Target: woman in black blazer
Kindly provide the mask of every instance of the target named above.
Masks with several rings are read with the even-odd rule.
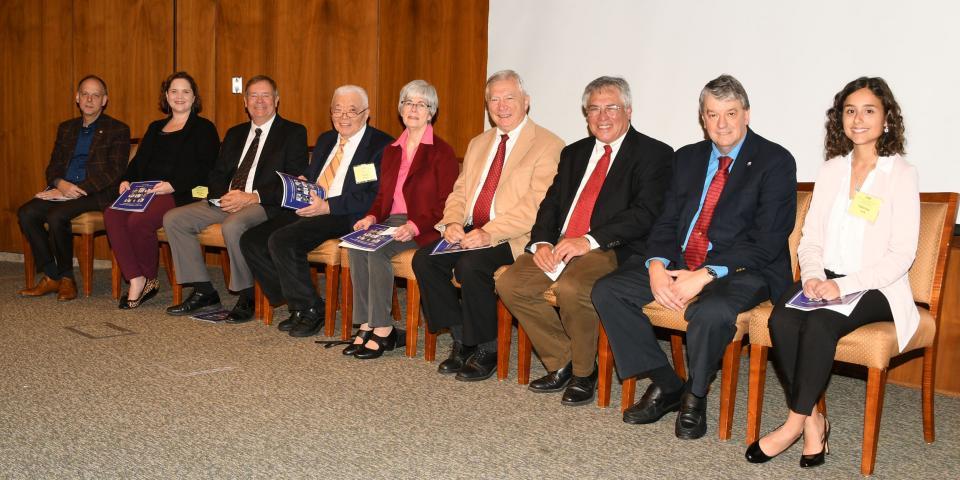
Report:
[[[218,133],[213,123],[197,115],[201,110],[201,99],[194,79],[185,72],[177,72],[166,78],[161,86],[160,110],[168,116],[150,124],[134,157],[123,176],[119,192],[128,191],[131,182],[155,180],[161,181],[150,191],[156,194],[144,212],[130,212],[107,208],[104,213],[105,226],[111,246],[124,277],[131,284],[128,293],[120,298],[119,309],[136,308],[144,301],[156,295],[159,285],[157,280],[158,262],[158,243],[156,232],[162,225],[163,216],[168,210],[191,202],[193,188],[207,185],[207,177],[217,156],[220,142]]]

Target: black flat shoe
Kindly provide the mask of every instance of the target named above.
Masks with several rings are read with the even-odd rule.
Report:
[[[364,330],[360,329],[355,338],[362,340],[358,343],[352,343],[343,349],[342,354],[347,356],[354,355],[362,349],[367,341],[369,340],[372,334],[373,330]]]
[[[127,309],[133,309],[137,308],[143,303],[157,295],[159,288],[159,281],[156,279],[151,279],[146,282],[143,290],[140,295],[140,297],[135,300],[127,300]]]
[[[631,424],[647,424],[655,422],[659,420],[668,413],[679,409],[683,387],[673,392],[664,392],[658,385],[651,383],[639,401],[627,409],[623,414],[623,422]]]
[[[216,291],[208,294],[201,293],[194,289],[187,299],[180,304],[169,307],[165,310],[168,315],[178,316],[189,315],[199,311],[215,310],[221,308],[220,298]]]
[[[706,415],[707,397],[698,397],[689,391],[685,391],[681,397],[679,411],[675,424],[675,434],[677,438],[685,440],[692,440],[702,438],[705,434],[707,429],[706,420]]]
[[[767,455],[762,449],[759,444],[759,440],[756,441],[749,445],[749,446],[745,453],[745,458],[748,462],[756,464],[765,463],[792,447],[802,436],[802,434],[796,437],[791,443],[778,453],[773,455]],[[778,429],[782,427],[782,424]]]
[[[825,463],[825,455],[829,453],[828,439],[830,431],[830,425],[827,419],[824,417],[825,428],[822,440],[822,448],[820,452],[812,455],[801,455],[800,461],[799,463],[801,468],[811,468],[819,466]]]
[[[385,351],[391,351],[396,348],[398,335],[396,328],[392,328],[391,332],[386,337],[382,337],[372,333],[369,340],[372,341],[378,345],[378,349],[369,349],[364,342],[361,347],[354,355],[355,358],[363,360],[368,359],[373,359],[381,357]]]

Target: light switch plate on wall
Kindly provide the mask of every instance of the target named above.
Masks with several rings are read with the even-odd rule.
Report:
[[[232,77],[232,93],[235,94],[240,94],[242,91],[242,77]]]

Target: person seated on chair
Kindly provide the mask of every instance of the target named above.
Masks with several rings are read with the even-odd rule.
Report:
[[[312,160],[303,178],[324,188],[325,198],[314,197],[309,206],[296,210],[285,210],[270,220],[246,232],[240,242],[241,249],[270,304],[279,305],[286,301],[291,314],[289,318],[279,323],[278,328],[294,337],[314,336],[325,323],[325,300],[318,296],[312,282],[307,256],[309,252],[327,240],[336,239],[350,232],[352,227],[370,208],[378,189],[382,149],[394,139],[389,135],[366,124],[369,119],[369,101],[365,89],[354,85],[345,85],[335,89],[329,110],[334,129],[323,133],[317,138]]]
[[[839,339],[869,322],[894,321],[899,348],[903,351],[917,330],[920,320],[907,275],[916,254],[920,225],[920,207],[917,169],[904,159],[904,126],[899,105],[884,79],[861,77],[851,82],[835,95],[832,107],[826,112],[825,162],[817,177],[811,203],[804,221],[798,252],[801,279],[780,296],[768,321],[774,363],[780,372],[790,411],[784,424],[748,447],[746,460],[762,464],[804,438],[800,467],[814,467],[824,463],[830,426],[825,417],[814,410],[817,402],[827,387]],[[851,294],[865,292],[848,316],[825,308],[806,311],[788,308],[784,305],[801,290],[808,299],[833,300]]]
[[[171,248],[177,283],[193,285],[192,293],[180,304],[166,308],[169,315],[188,315],[204,309],[219,308],[221,299],[211,283],[198,236],[199,232],[210,225],[219,224],[230,262],[229,290],[240,293],[227,321],[240,322],[251,320],[254,312],[254,280],[239,244],[240,238],[245,231],[278,215],[283,194],[283,186],[277,171],[293,175],[302,173],[307,163],[306,127],[283,118],[276,112],[279,101],[279,94],[275,80],[263,75],[251,77],[246,83],[243,101],[251,120],[232,127],[225,135],[214,168],[210,173],[208,199],[171,209],[163,218],[163,225]]]
[[[597,381],[596,361],[600,321],[589,295],[597,279],[611,272],[629,256],[643,251],[645,239],[662,208],[664,194],[670,175],[673,151],[668,145],[640,133],[631,126],[632,105],[629,85],[623,78],[603,76],[591,81],[583,92],[582,107],[591,136],[565,147],[561,153],[558,173],[539,208],[527,250],[497,281],[497,290],[504,303],[524,328],[548,372],[546,376],[531,382],[528,388],[534,392],[563,391],[561,404],[573,406],[587,404],[593,399]],[[557,281],[557,310],[545,300],[543,293],[555,283],[544,272],[562,271]]]
[[[111,247],[124,278],[130,283],[130,290],[119,299],[119,309],[135,308],[157,294],[159,283],[157,278],[159,254],[156,230],[161,227],[164,214],[175,207],[185,205],[193,200],[192,189],[198,186],[205,186],[220,145],[219,135],[213,123],[198,115],[202,109],[200,93],[193,78],[187,72],[175,72],[162,81],[160,97],[160,110],[168,116],[150,124],[120,183],[119,194],[129,190],[131,182],[157,180],[161,181],[149,191],[155,194],[144,212],[133,212],[107,208],[104,212],[104,220]]]
[[[53,151],[45,173],[47,188],[19,208],[18,217],[20,229],[30,246],[34,259],[36,271],[43,273],[37,284],[19,291],[19,295],[34,297],[56,292],[59,301],[76,299],[77,292],[73,272],[73,239],[71,219],[85,212],[101,211],[117,198],[117,188],[129,157],[130,131],[127,125],[103,113],[108,103],[107,86],[99,76],[87,75],[79,81],[75,97],[82,116],[64,122],[59,125]]]
[[[443,374],[456,374],[457,380],[468,381],[484,380],[493,374],[497,361],[497,303],[493,274],[500,266],[512,264],[528,242],[538,207],[556,173],[563,141],[527,117],[530,99],[518,74],[510,69],[490,75],[485,88],[487,111],[495,126],[470,140],[464,159],[463,168],[445,204],[443,217],[436,225],[446,242],[458,244],[469,251],[430,255],[439,240],[418,250],[413,259],[414,272],[421,286],[424,312],[430,332],[449,327],[454,340],[449,358],[440,364],[438,371]],[[461,293],[451,282],[451,273],[462,286]]]
[[[393,241],[372,252],[348,248],[351,279],[353,286],[353,316],[363,322],[353,343],[342,351],[359,359],[375,359],[398,344],[396,329],[392,324],[390,314],[394,275],[391,259],[394,255],[409,249],[414,249],[437,240],[440,235],[433,227],[442,217],[445,200],[452,189],[458,175],[459,166],[452,147],[434,133],[431,123],[437,111],[439,102],[435,87],[423,80],[413,80],[401,88],[398,109],[406,129],[397,140],[384,149],[381,167],[380,187],[368,214],[353,225],[354,230],[365,230],[375,223],[396,227]]]
[[[791,273],[788,239],[795,222],[796,198],[796,164],[790,152],[758,135],[749,128],[750,104],[742,84],[730,75],[721,75],[702,88],[699,103],[700,121],[708,139],[679,149],[675,155],[672,178],[662,212],[648,236],[645,256],[635,256],[596,283],[591,296],[608,335],[620,379],[645,375],[653,381],[638,403],[624,411],[624,422],[638,424],[653,423],[669,412],[680,410],[674,427],[678,439],[698,439],[706,433],[706,397],[725,350],[735,335],[737,315],[772,297],[778,298],[790,283]],[[642,308],[653,300],[666,309],[682,313],[688,324],[686,333],[689,379],[686,384],[672,369],[657,340],[654,329]]]

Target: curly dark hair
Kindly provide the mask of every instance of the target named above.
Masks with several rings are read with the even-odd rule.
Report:
[[[168,76],[162,83],[160,91],[159,103],[159,107],[162,112],[167,115],[171,114],[172,110],[166,98],[167,93],[173,81],[177,79],[183,79],[188,81],[195,97],[191,109],[192,114],[199,114],[202,110],[201,97],[196,83],[192,76],[184,71],[179,71]]]
[[[853,150],[853,143],[845,134],[843,126],[843,114],[845,101],[849,95],[863,88],[867,88],[881,100],[885,117],[885,124],[888,131],[884,132],[876,142],[877,153],[881,156],[889,156],[895,154],[905,155],[904,145],[905,141],[903,120],[900,107],[886,82],[881,77],[861,77],[850,82],[839,92],[835,95],[832,107],[826,112],[827,120],[825,126],[826,131],[825,142],[825,160],[840,156],[844,156]]]

